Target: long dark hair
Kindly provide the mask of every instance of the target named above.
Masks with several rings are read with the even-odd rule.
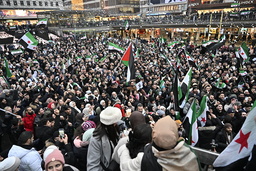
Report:
[[[136,157],[138,153],[144,150],[144,146],[152,141],[152,129],[149,124],[141,124],[137,126],[136,126],[134,130],[129,133],[129,140],[126,146],[128,148],[130,155],[130,156],[132,159]]]
[[[109,139],[114,145],[115,146],[116,146],[119,139],[119,131],[118,126],[113,124],[111,125],[106,125],[102,123],[99,123],[95,129],[93,133],[93,136],[97,138],[98,139],[100,139],[103,135],[107,135]]]

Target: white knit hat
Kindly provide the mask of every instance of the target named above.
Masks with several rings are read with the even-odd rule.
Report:
[[[101,123],[105,124],[106,125],[111,125],[119,121],[120,119],[121,121],[122,115],[121,110],[119,108],[115,107],[107,107],[107,108],[103,110],[100,114],[100,119]]]
[[[4,160],[1,162],[0,163],[0,170],[3,171],[12,171],[16,170],[19,166],[21,161],[20,160],[20,159],[14,156],[10,157],[9,157]]]
[[[54,145],[49,145],[51,146],[47,147],[43,154],[43,159],[45,160],[49,154],[53,152],[53,150],[58,149],[58,147]]]

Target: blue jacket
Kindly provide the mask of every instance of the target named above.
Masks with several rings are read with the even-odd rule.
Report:
[[[18,157],[21,161],[19,169],[19,171],[42,171],[41,165],[42,159],[39,153],[33,148],[29,149],[29,150],[16,145],[13,145],[8,154],[8,157],[14,156]]]

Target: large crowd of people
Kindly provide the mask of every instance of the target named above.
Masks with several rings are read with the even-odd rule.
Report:
[[[212,55],[212,51],[202,53],[201,46],[186,44],[186,49],[194,59],[195,64],[192,68],[192,77],[188,100],[183,109],[180,110],[180,119],[175,111],[174,84],[175,74],[178,74],[178,79],[182,81],[190,67],[185,54],[180,53],[181,47],[170,48],[158,38],[152,38],[148,41],[138,39],[125,39],[118,35],[114,38],[107,34],[98,35],[88,35],[83,39],[71,36],[63,38],[59,37],[47,43],[39,43],[36,51],[25,51],[19,54],[13,54],[6,44],[1,52],[0,86],[0,161],[0,170],[18,168],[25,171],[50,170],[58,168],[65,170],[107,170],[113,166],[120,165],[120,170],[199,170],[200,166],[194,153],[184,144],[187,139],[188,131],[182,124],[193,100],[199,105],[203,96],[207,95],[208,112],[205,126],[199,128],[199,139],[197,146],[206,149],[221,152],[238,132],[251,109],[256,98],[256,70],[255,51],[254,47],[249,47],[251,59],[237,67],[239,61],[236,57],[234,45],[224,45]],[[121,63],[122,53],[108,50],[108,42],[114,43],[125,49],[132,41],[134,49],[135,78],[126,83],[127,67]],[[7,77],[5,58],[12,75]],[[246,71],[247,75],[241,75],[238,70]]]

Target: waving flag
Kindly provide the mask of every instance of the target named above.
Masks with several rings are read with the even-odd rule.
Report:
[[[178,44],[181,43],[179,41],[175,41],[173,42],[172,42],[169,44],[167,46],[172,49],[173,48]]]
[[[108,50],[113,51],[117,51],[121,53],[124,53],[125,50],[121,47],[116,44],[109,42],[108,45]]]
[[[39,20],[37,24],[35,25],[41,25],[42,24],[47,25],[48,18],[47,20],[46,18],[44,19]]]
[[[130,28],[129,22],[126,20],[125,23],[125,30],[129,30]]]
[[[250,154],[251,154],[253,149],[255,149],[256,139],[256,123],[255,119],[256,115],[256,108],[253,108],[248,115],[242,127],[239,132],[232,141],[227,147],[218,157],[213,164],[214,167],[216,167],[216,171],[236,171],[244,170],[244,168],[248,162],[248,158],[251,162],[255,163],[255,156],[249,158]],[[245,168],[245,170],[250,170],[246,168]]]
[[[188,142],[190,145],[195,146],[197,143],[199,138],[198,133],[197,115],[196,104],[196,103],[194,99],[187,114],[187,116],[189,120],[190,126],[190,130],[188,140],[189,138]]]
[[[180,108],[183,108],[185,105],[188,99],[190,86],[191,82],[192,74],[192,68],[190,68],[183,80],[180,84],[180,87],[178,87],[178,97],[180,105]]]
[[[130,43],[129,47],[128,47],[123,56],[122,59],[121,58],[123,64],[128,67],[127,72],[127,80],[125,81],[129,82],[130,80],[135,78],[135,74],[134,59],[132,49],[132,43]]]
[[[238,52],[242,58],[243,59],[243,63],[250,61],[249,60],[249,50],[245,42],[243,42],[240,47],[238,51]]]
[[[30,32],[28,32],[24,34],[19,41],[20,44],[25,48],[32,49],[30,50],[35,50],[37,48],[38,42],[33,36]]]
[[[209,109],[207,105],[207,96],[203,96],[203,97],[200,104],[200,110],[198,112],[198,118],[197,118],[200,122],[202,127],[205,126],[206,121],[207,117],[206,113]]]

